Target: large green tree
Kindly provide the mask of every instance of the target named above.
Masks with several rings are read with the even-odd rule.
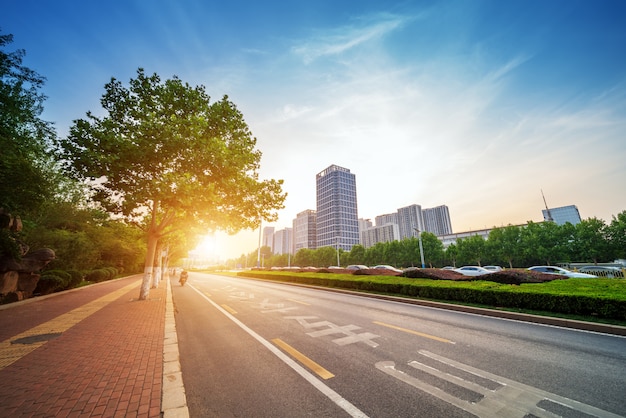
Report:
[[[49,146],[55,134],[51,123],[45,121],[40,118],[46,97],[39,91],[46,79],[22,64],[25,51],[21,49],[10,52],[5,48],[13,42],[13,35],[0,33],[0,211],[23,217],[35,213],[44,202],[54,193],[55,185],[52,160],[49,153]],[[0,255],[4,253],[13,256],[19,256],[15,243],[14,237],[10,237],[6,229],[0,229]]]
[[[153,260],[159,239],[186,225],[200,226],[208,231],[223,230],[231,233],[258,226],[260,219],[271,221],[276,219],[276,210],[282,208],[285,196],[282,190],[282,180],[258,180],[261,152],[255,149],[256,141],[239,110],[225,95],[222,100],[211,103],[204,86],[191,86],[176,77],[164,81],[156,74],[149,76],[140,68],[128,88],[114,78],[106,85],[101,101],[104,112],[103,118],[88,111],[85,119],[75,120],[67,138],[60,140],[59,145],[66,162],[64,168],[76,178],[88,180],[94,191],[94,197],[107,211],[122,215],[128,220],[145,225],[147,236],[147,253],[139,299],[147,299],[151,285]]]

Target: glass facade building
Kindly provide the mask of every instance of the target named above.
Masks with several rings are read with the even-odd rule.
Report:
[[[316,175],[316,199],[317,211],[316,228],[317,248],[328,246],[339,247],[349,252],[354,245],[359,244],[359,231],[355,175],[348,169],[334,165],[332,165]]]
[[[550,215],[553,221],[558,225],[563,225],[568,222],[574,225],[578,224],[581,220],[580,214],[576,205],[570,205],[568,206],[561,207],[555,208],[549,208],[549,214],[547,209],[542,210],[544,221],[549,221]]]

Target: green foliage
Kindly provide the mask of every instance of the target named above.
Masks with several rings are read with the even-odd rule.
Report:
[[[556,280],[544,283],[523,284],[516,286],[483,281],[458,281],[418,279],[392,276],[371,276],[340,274],[273,272],[239,272],[237,276],[341,288],[443,301],[449,301],[490,306],[588,316],[595,316],[622,321],[626,320],[626,281],[611,279],[578,279]]]
[[[477,235],[462,239],[444,249],[440,240],[432,233],[422,233],[425,262],[429,267],[458,266],[472,264],[486,265],[491,264],[512,267],[528,267],[533,265],[575,262],[610,262],[617,258],[626,258],[626,210],[615,217],[609,226],[605,225],[603,221],[595,218],[584,220],[575,226],[568,223],[560,226],[552,222],[535,223],[531,222],[524,226],[509,226],[492,229],[487,240]],[[421,265],[418,240],[415,236],[401,241],[378,243],[366,249],[361,245],[355,245],[350,252],[340,251],[341,265],[360,264],[371,266],[379,264],[389,264],[403,268]],[[317,249],[300,249],[292,259],[291,265],[322,267],[336,264],[336,253],[334,247],[325,247]],[[271,262],[265,266],[287,266],[286,261],[268,256],[265,260]],[[243,256],[239,260],[240,265],[251,266]],[[256,260],[256,252],[247,257]]]
[[[34,291],[35,294],[45,295],[53,293],[64,289],[66,285],[66,281],[61,277],[55,274],[48,274],[44,273],[41,276]]]
[[[0,35],[0,147],[3,155],[0,159],[0,206],[15,215],[25,215],[35,209],[54,192],[55,186],[50,175],[52,168],[48,145],[54,136],[54,131],[51,124],[40,119],[45,98],[39,91],[45,79],[32,70],[22,65],[25,50],[5,51],[5,47],[13,41],[13,35]]]
[[[282,181],[258,181],[256,173],[262,153],[254,149],[256,143],[236,106],[225,97],[220,101],[211,104],[203,86],[192,87],[175,77],[162,82],[158,75],[147,76],[140,68],[135,79],[131,79],[129,89],[113,78],[107,85],[101,102],[106,113],[106,117],[100,118],[89,112],[86,119],[78,119],[71,128],[69,137],[58,142],[66,162],[65,169],[78,179],[100,179],[92,184],[96,198],[109,212],[123,214],[128,220],[137,220],[144,213],[150,213],[148,225],[157,225],[159,235],[176,223],[177,218],[186,224],[201,224],[206,230],[221,229],[232,232],[257,226],[259,217],[274,220],[273,209],[282,208],[284,197],[281,189]]]
[[[118,274],[118,270],[112,267],[105,267],[103,268],[95,269],[89,272],[85,276],[85,280],[92,282],[100,282],[110,280],[114,278]]]

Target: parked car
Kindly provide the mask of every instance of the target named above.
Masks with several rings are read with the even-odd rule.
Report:
[[[441,269],[443,270],[455,270],[456,268],[452,266],[446,266]]]
[[[553,274],[565,276],[569,278],[596,278],[596,276],[591,274],[575,272],[562,268],[554,266],[534,266],[527,269],[533,271],[550,274]]]
[[[374,269],[382,269],[400,273],[404,272],[403,271],[403,270],[395,268],[395,267],[388,265],[377,265],[372,268]]]
[[[369,269],[369,267],[365,265],[349,265],[345,268],[351,270]]]
[[[503,269],[502,267],[494,265],[486,265],[488,266],[483,266],[483,268],[494,272],[502,271]]]
[[[579,272],[582,273],[592,274],[598,277],[615,278],[623,278],[624,276],[623,272],[618,267],[606,266],[585,266],[578,269]]]
[[[495,271],[488,270],[482,267],[476,266],[464,266],[453,270],[455,271],[462,274],[466,276],[478,276],[492,273]]]

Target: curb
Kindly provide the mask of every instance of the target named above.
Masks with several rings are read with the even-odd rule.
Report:
[[[169,277],[166,280],[167,287],[164,340],[163,351],[163,369],[162,398],[161,405],[164,418],[189,418],[189,411],[187,405],[180,361],[180,358],[174,312],[174,306],[172,297],[171,284]]]

